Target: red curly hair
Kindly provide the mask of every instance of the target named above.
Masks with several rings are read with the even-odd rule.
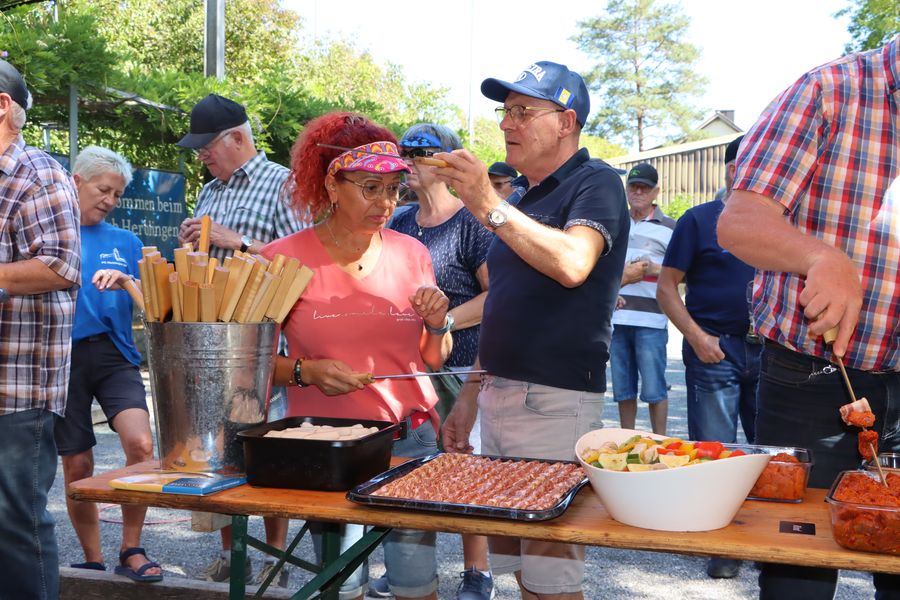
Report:
[[[291,151],[291,172],[288,178],[291,206],[307,221],[319,220],[330,208],[330,202],[325,186],[327,168],[331,161],[343,152],[339,150],[317,146],[321,143],[351,148],[378,141],[388,141],[397,143],[396,137],[390,130],[374,123],[362,115],[349,112],[331,112],[311,120],[300,134]]]

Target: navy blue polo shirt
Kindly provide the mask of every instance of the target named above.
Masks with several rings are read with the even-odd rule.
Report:
[[[526,191],[518,189],[509,200],[521,211],[545,226],[562,229],[576,225],[588,225],[600,231],[606,240],[604,252],[583,284],[570,289],[540,273],[515,254],[499,236],[495,236],[487,255],[490,285],[482,322],[479,349],[481,364],[489,373],[507,378],[575,390],[601,392],[606,390],[605,366],[608,359],[611,334],[610,322],[620,284],[627,249],[630,220],[621,178],[607,163],[589,157],[587,149],[581,149],[557,170],[538,185]]]
[[[687,289],[685,304],[690,315],[698,325],[712,333],[742,335],[749,331],[749,319],[748,288],[756,272],[753,268],[719,246],[716,231],[718,219],[725,205],[717,199],[690,209],[678,220],[663,262],[664,266],[674,268],[684,272]]]

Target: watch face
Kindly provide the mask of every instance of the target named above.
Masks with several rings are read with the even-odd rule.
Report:
[[[492,210],[488,213],[488,220],[490,224],[496,227],[502,225],[506,222],[507,218],[507,213],[499,207]]]

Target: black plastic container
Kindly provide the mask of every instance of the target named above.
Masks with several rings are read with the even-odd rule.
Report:
[[[247,481],[251,486],[333,491],[346,491],[389,468],[394,435],[400,425],[382,421],[313,417],[290,417],[241,431],[237,435],[243,442]],[[268,431],[299,427],[304,423],[342,427],[360,424],[366,427],[378,427],[379,431],[355,440],[337,441],[264,437]]]

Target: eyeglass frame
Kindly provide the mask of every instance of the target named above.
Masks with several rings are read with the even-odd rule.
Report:
[[[403,158],[407,158],[412,159],[422,157],[430,157],[443,150],[438,149],[433,150],[422,147],[408,147],[400,146],[400,156]]]
[[[560,108],[542,107],[526,106],[517,104],[508,107],[504,105],[499,106],[494,109],[495,115],[499,125],[508,116],[511,122],[516,123],[520,123],[525,122],[526,111],[545,111],[559,113],[565,112],[569,109]],[[522,115],[515,116],[519,111]]]
[[[380,186],[380,190],[374,198],[370,198],[367,194],[367,184],[353,180],[339,173],[338,180],[350,183],[360,188],[363,198],[367,201],[372,202],[376,202],[382,199],[386,199],[393,204],[398,204],[400,197],[400,191],[403,186],[403,182],[397,182],[396,187],[396,191],[393,197],[387,195],[388,187],[383,181],[368,180],[370,184]]]
[[[202,153],[207,153],[211,152],[212,147],[227,136],[235,130],[229,129],[219,133],[215,138],[200,148],[193,149],[194,154],[198,156]]]

